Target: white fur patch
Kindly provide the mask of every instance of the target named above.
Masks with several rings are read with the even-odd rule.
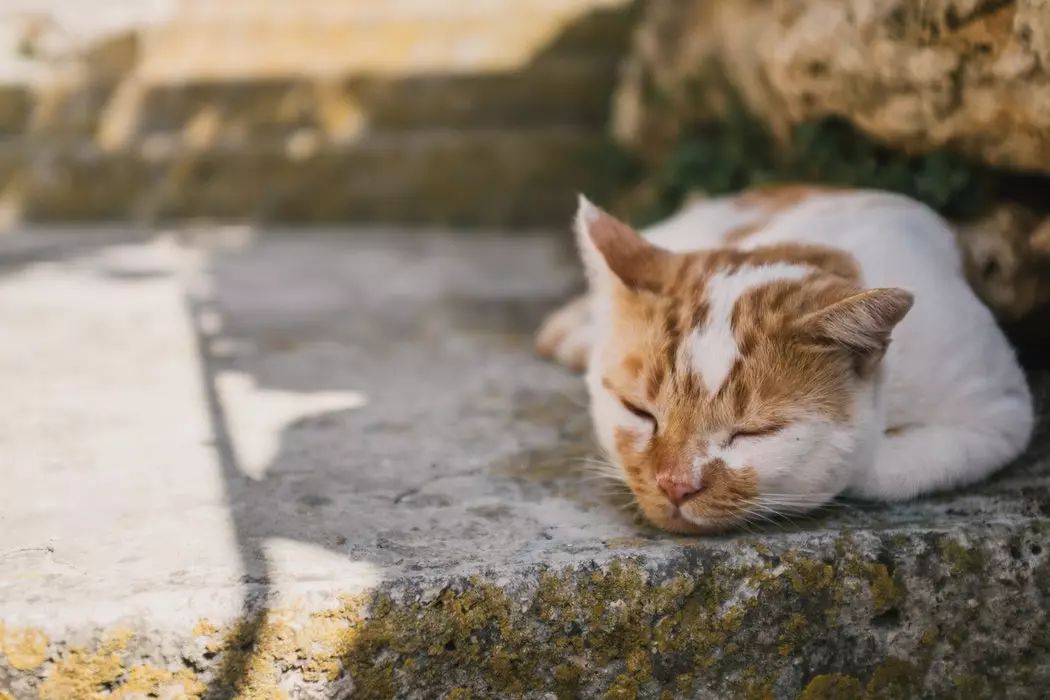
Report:
[[[690,251],[724,246],[724,236],[738,227],[756,224],[765,219],[766,215],[760,207],[747,207],[730,198],[706,200],[689,205],[667,220],[651,226],[645,230],[645,237],[654,244],[674,252]]]
[[[709,393],[715,394],[725,382],[739,354],[731,323],[733,310],[738,299],[749,290],[775,281],[800,279],[812,271],[808,266],[784,263],[777,263],[767,265],[744,267],[730,273],[718,273],[712,276],[707,286],[709,305],[708,315],[703,326],[693,330],[688,345],[692,368],[701,378]]]
[[[577,225],[585,228],[590,224],[595,222],[601,215],[601,210],[589,200],[586,196],[581,193],[578,198]]]

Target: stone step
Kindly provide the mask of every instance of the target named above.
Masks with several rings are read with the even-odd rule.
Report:
[[[602,55],[553,58],[518,71],[475,74],[434,74],[397,77],[357,76],[331,81],[312,81],[299,79],[228,82],[203,81],[149,86],[134,107],[135,138],[155,132],[178,132],[206,121],[217,137],[264,138],[288,135],[300,128],[317,128],[331,134],[347,134],[363,128],[382,129],[501,127],[556,125],[589,125],[600,128],[606,121],[618,63]]]
[[[606,122],[619,64],[601,55],[552,58],[520,71],[474,75],[442,74],[399,77],[355,76],[335,80],[279,79],[227,82],[205,81],[122,87],[117,83],[96,81],[35,91],[25,85],[0,86],[0,135],[17,136],[31,131],[47,138],[95,140],[118,145],[156,135],[197,138],[202,129],[208,140],[285,138],[302,129],[316,129],[335,138],[346,138],[365,130],[499,127],[590,126],[600,130]]]
[[[562,5],[546,3],[497,5],[486,3],[469,12],[432,5],[395,13],[302,11],[298,6],[279,9],[273,4],[230,14],[225,6],[215,6],[205,13],[183,15],[147,31],[138,76],[152,82],[176,82],[188,79],[238,80],[305,75],[336,76],[362,73],[388,75],[495,72],[521,68],[543,56],[589,53],[621,54],[633,20],[633,3],[622,0],[580,0]]]
[[[85,144],[42,150],[15,143],[0,150],[0,177],[6,172],[7,196],[25,217],[38,220],[122,218],[128,214],[150,220],[207,217],[264,221],[367,221],[493,224],[528,226],[568,221],[578,190],[600,194],[608,186],[606,163],[611,148],[600,131],[559,128],[524,130],[431,130],[370,135],[358,141],[340,144],[296,136],[266,143],[218,144],[201,150],[153,141],[112,151]]]
[[[28,128],[33,105],[33,97],[31,89],[25,85],[12,84],[10,85],[0,85],[0,135],[22,133]]]
[[[353,23],[406,20],[505,19],[519,13],[561,15],[612,7],[619,7],[629,4],[622,0],[515,0],[512,4],[502,0],[459,0],[453,4],[445,0],[386,0],[379,2],[368,0],[299,0],[294,4],[253,0],[226,0],[222,3],[216,3],[212,0],[181,0],[174,17],[181,22],[242,23],[249,21],[268,21],[282,24],[309,19],[331,23]],[[110,0],[111,5],[134,2],[132,0]],[[42,0],[20,0],[39,4]],[[52,3],[64,0],[43,0]]]

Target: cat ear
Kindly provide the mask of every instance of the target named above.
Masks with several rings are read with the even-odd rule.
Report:
[[[905,316],[913,305],[914,297],[910,292],[897,288],[876,288],[857,293],[804,317],[801,323],[807,330],[824,339],[846,348],[856,359],[857,370],[862,376],[870,373],[882,358],[889,344],[892,330]]]
[[[655,292],[662,288],[672,254],[651,244],[629,226],[593,204],[584,196],[580,195],[575,227],[580,254],[592,285],[604,285],[611,281],[615,281],[632,290],[644,289]]]

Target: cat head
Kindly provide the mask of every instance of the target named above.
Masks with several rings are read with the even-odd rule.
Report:
[[[784,244],[745,251],[721,249],[685,254],[668,252],[649,243],[628,226],[581,198],[576,224],[579,247],[590,283],[595,333],[587,374],[593,419],[600,442],[649,519],[661,528],[682,532],[711,532],[777,512],[797,512],[817,507],[841,492],[852,477],[854,466],[868,460],[880,430],[876,418],[880,365],[894,327],[911,308],[912,294],[900,289],[862,289],[856,262],[846,253],[820,247]]]

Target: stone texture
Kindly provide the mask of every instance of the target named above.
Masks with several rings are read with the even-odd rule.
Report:
[[[933,0],[917,3],[901,0],[802,0],[717,3],[701,1],[652,0],[636,37],[631,64],[617,101],[616,124],[618,136],[652,158],[665,151],[683,125],[720,113],[724,109],[727,85],[741,95],[747,107],[783,137],[791,124],[826,116],[843,116],[864,132],[894,147],[918,153],[948,147],[992,166],[1043,173],[1050,173],[1050,5],[1040,0]]]
[[[0,525],[0,690],[15,698],[163,697],[327,698],[353,697],[882,697],[1040,698],[1050,682],[1050,466],[1046,425],[1025,458],[980,487],[895,506],[844,502],[812,517],[753,525],[749,531],[720,537],[682,538],[656,533],[623,509],[624,497],[591,480],[583,461],[595,456],[580,379],[532,357],[530,335],[543,314],[580,283],[565,238],[361,229],[350,234],[198,227],[165,233],[104,230],[12,231],[0,238],[0,326],[17,341],[0,345],[7,400],[0,407]],[[1044,413],[1050,386],[1043,375],[1032,377]]]

